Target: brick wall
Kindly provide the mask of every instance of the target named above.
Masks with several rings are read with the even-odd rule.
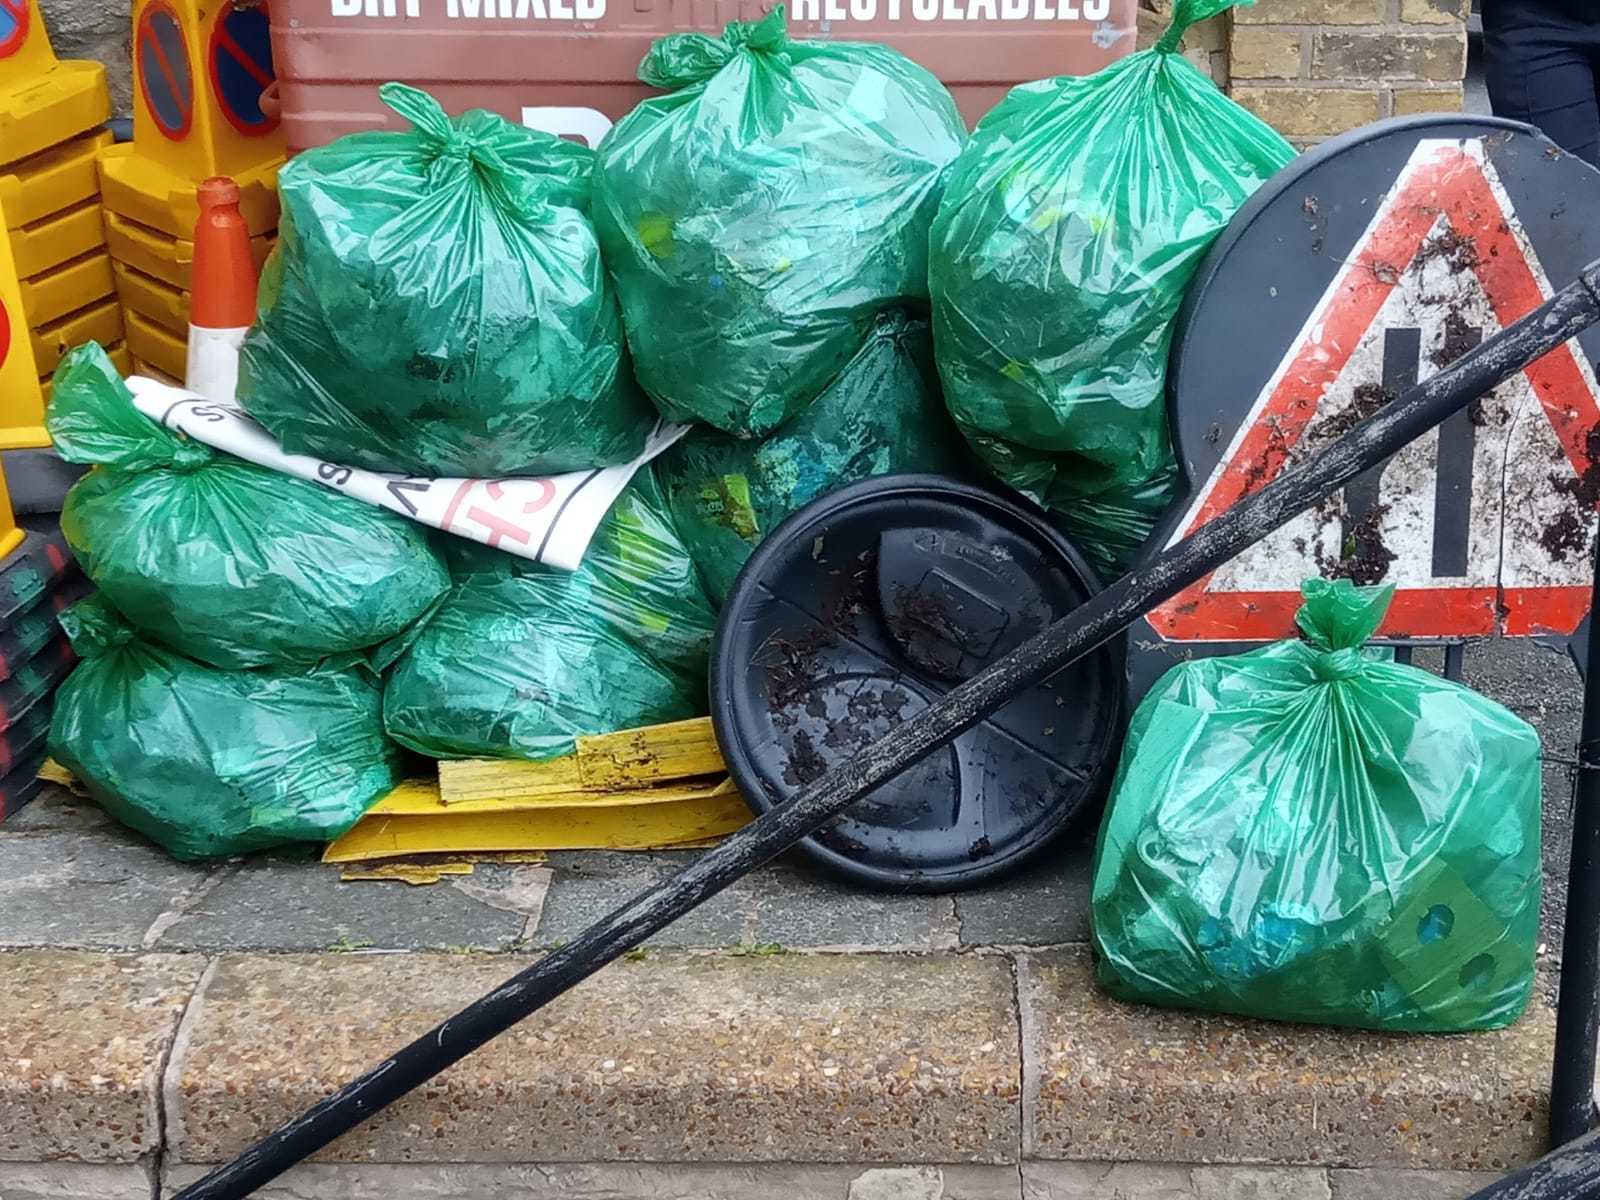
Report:
[[[1304,145],[1381,117],[1461,109],[1466,52],[1465,18],[1468,0],[1258,0],[1257,5],[1233,9],[1228,49],[1229,93],[1297,144]]]

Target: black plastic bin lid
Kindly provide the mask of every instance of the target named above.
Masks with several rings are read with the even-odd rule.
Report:
[[[734,781],[758,814],[780,803],[1074,608],[1099,589],[1093,571],[1068,541],[1036,514],[989,492],[934,476],[902,475],[871,479],[824,496],[783,521],[748,561],[723,607],[713,657],[711,696],[714,728]],[[854,881],[889,891],[947,891],[970,887],[1020,866],[1104,796],[1123,723],[1121,647],[1108,645],[1026,694],[861,800],[802,846],[810,857]]]

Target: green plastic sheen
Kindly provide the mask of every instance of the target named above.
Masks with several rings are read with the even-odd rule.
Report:
[[[71,352],[57,369],[46,423],[56,449],[69,462],[96,464],[66,496],[60,524],[70,548],[90,579],[141,633],[204,663],[221,668],[302,665],[385,642],[416,621],[449,588],[449,575],[420,526],[333,490],[231,457],[168,430],[136,410],[130,393],[100,346],[90,343]]]
[[[141,639],[101,594],[70,607],[60,619],[82,661],[60,687],[54,705],[48,752],[83,783],[97,802],[117,820],[165,847],[175,858],[187,860],[240,854],[296,842],[324,842],[340,835],[404,776],[399,751],[382,733],[380,683],[363,662],[327,662],[305,671],[226,671],[208,667]]]
[[[258,321],[243,343],[238,399],[289,451],[369,468],[456,478],[556,473],[627,461],[640,452],[655,416],[631,378],[618,311],[586,210],[592,151],[477,109],[451,121],[427,94],[391,82],[379,90],[384,101],[415,125],[413,131],[356,133],[294,157],[279,174],[280,240],[261,278]]]
[[[706,670],[715,617],[648,467],[635,478],[600,526],[577,572],[563,572],[465,541],[448,549],[457,582],[447,598],[421,628],[380,653],[378,662],[392,665],[386,678],[385,719],[389,735],[414,750],[443,759],[462,756],[542,759],[573,752],[576,737],[703,715],[707,711]]]
[[[657,39],[639,68],[639,79],[671,93],[644,101],[611,130],[599,147],[594,186],[594,221],[617,288],[638,379],[665,415],[747,437],[768,434],[814,399],[860,348],[878,311],[906,300],[927,300],[927,236],[944,170],[960,149],[966,133],[951,96],[933,75],[888,46],[788,39],[782,5],[758,23],[730,22],[721,38],[690,32]]]
[[[1303,637],[1232,657],[1194,660],[1172,668],[1146,697],[1133,718],[1098,845],[1093,878],[1093,931],[1104,987],[1124,999],[1261,1017],[1399,1031],[1448,1032],[1502,1028],[1519,1017],[1532,991],[1540,904],[1541,760],[1537,731],[1499,705],[1459,684],[1392,661],[1390,651],[1361,648],[1382,620],[1394,590],[1311,579],[1298,620]]]
[[[809,407],[761,441],[747,441],[711,430],[695,430],[658,459],[657,470],[676,524],[711,596],[720,605],[751,552],[785,517],[824,493],[871,476],[898,473],[961,474],[960,438],[945,411],[933,364],[929,323],[897,311],[884,314],[853,359]]]
[[[1086,77],[1062,77],[1018,86],[983,119],[949,175],[932,231],[930,279],[938,360],[950,411],[982,459],[1005,481],[1043,504],[1102,572],[1119,575],[1160,514],[1173,490],[1173,456],[1166,422],[1164,380],[1173,321],[1203,254],[1245,200],[1296,152],[1281,136],[1226,97],[1177,50],[1186,27],[1232,7],[1236,0],[1176,0],[1171,26],[1158,45]]]

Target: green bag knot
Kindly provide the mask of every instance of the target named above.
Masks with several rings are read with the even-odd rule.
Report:
[[[1394,584],[1358,588],[1347,579],[1329,580],[1314,578],[1303,581],[1301,591],[1305,601],[1296,616],[1296,622],[1308,642],[1317,649],[1327,652],[1358,651],[1375,633],[1385,617],[1395,590]]]
[[[765,17],[756,22],[730,21],[719,38],[697,33],[671,34],[655,40],[640,65],[637,78],[648,85],[665,89],[675,89],[706,82],[742,51],[765,53],[780,49],[788,43],[784,5],[779,4]]]
[[[1256,0],[1176,0],[1173,6],[1170,26],[1154,47],[1158,53],[1169,54],[1178,52],[1182,38],[1190,26],[1219,14],[1235,6],[1252,6]]]
[[[1358,648],[1343,648],[1318,654],[1313,661],[1313,672],[1318,680],[1330,682],[1352,678],[1362,673],[1369,661]]]
[[[102,656],[117,648],[130,644],[136,640],[136,632],[102,594],[94,593],[67,608],[58,618],[70,641],[73,649],[80,658],[88,659]]]
[[[420,133],[444,146],[449,142],[456,131],[450,119],[436,99],[424,91],[396,82],[388,82],[379,87],[380,100],[407,121]]]

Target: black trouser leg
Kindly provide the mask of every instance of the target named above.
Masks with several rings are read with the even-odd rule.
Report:
[[[1483,0],[1485,78],[1495,114],[1533,124],[1563,148],[1600,168],[1600,103],[1597,99],[1597,70],[1600,66],[1600,18],[1587,20],[1571,16],[1550,5],[1529,0]]]

